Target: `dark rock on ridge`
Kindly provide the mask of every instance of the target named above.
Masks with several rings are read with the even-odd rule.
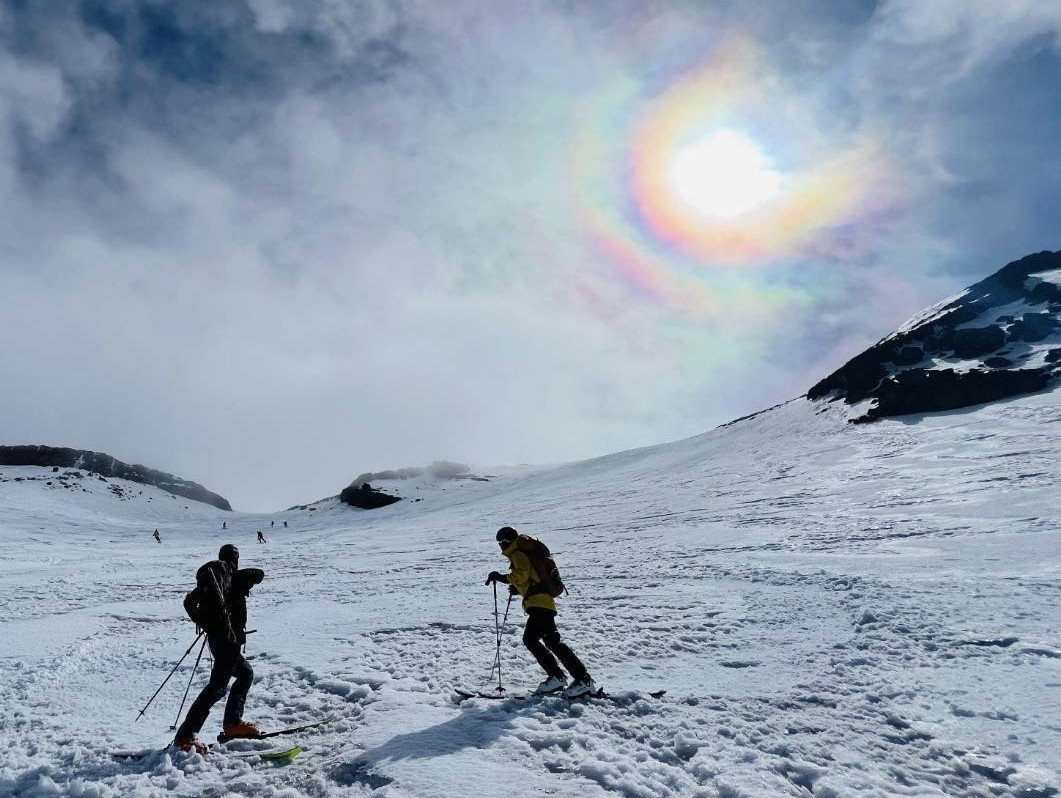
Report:
[[[339,495],[340,500],[345,503],[363,509],[373,509],[385,506],[400,501],[400,497],[393,496],[373,489],[369,483],[365,482],[356,485],[352,484],[343,490]]]
[[[973,371],[958,373],[951,369],[935,371],[920,370],[909,371],[884,381],[877,391],[878,404],[861,417],[854,419],[854,423],[865,423],[882,417],[924,412],[949,410],[998,400],[1019,394],[1034,392],[1045,388],[1049,381],[1049,376],[1036,369],[1008,371]]]
[[[401,500],[401,496],[394,496],[372,488],[370,481],[383,481],[387,482],[409,480],[425,477],[440,481],[461,480],[488,482],[492,477],[478,475],[472,472],[470,466],[465,464],[442,460],[425,467],[409,467],[373,472],[365,472],[356,477],[339,495],[340,500],[353,506],[365,509],[372,509],[385,506]],[[418,498],[411,501],[422,500]]]
[[[1006,341],[1005,331],[998,327],[989,326],[981,328],[967,328],[955,330],[953,338],[953,346],[954,356],[961,359],[972,359],[987,355],[999,349]]]
[[[231,511],[231,505],[225,498],[208,490],[197,483],[181,479],[171,474],[151,469],[139,464],[130,465],[103,453],[81,450],[34,445],[0,446],[0,465],[77,468],[107,477],[118,478],[142,484],[152,485],[178,496],[206,503],[226,511]]]
[[[1061,377],[1061,288],[1057,282],[1038,279],[1034,275],[1061,269],[1061,252],[1039,252],[1009,264],[954,299],[930,309],[904,327],[850,360],[847,364],[812,387],[806,395],[811,399],[843,399],[848,405],[868,399],[876,401],[855,423],[862,423],[886,416],[961,408],[1044,389]],[[1015,304],[1003,314],[998,309]]]

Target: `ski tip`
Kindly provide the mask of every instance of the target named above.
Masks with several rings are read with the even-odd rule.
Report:
[[[262,760],[279,764],[291,761],[302,753],[303,749],[299,746],[294,746],[286,750],[273,752],[265,752],[260,755]]]

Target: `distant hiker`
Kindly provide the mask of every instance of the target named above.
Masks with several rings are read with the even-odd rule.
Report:
[[[214,661],[209,681],[195,700],[177,731],[173,745],[185,751],[203,753],[207,747],[195,737],[204,724],[212,706],[224,696],[230,679],[235,675],[235,681],[228,696],[223,719],[224,734],[229,737],[255,737],[260,733],[256,726],[245,721],[242,715],[247,694],[253,680],[253,670],[241,653],[241,647],[246,643],[247,597],[252,587],[264,579],[264,571],[254,568],[238,569],[239,551],[232,543],[220,547],[217,560],[206,563],[196,573],[197,587],[186,595],[184,606],[190,618],[205,632]]]
[[[225,530],[227,530],[227,521],[223,521],[222,529]]]
[[[257,542],[261,544],[268,543],[264,536],[260,529],[257,533]]]
[[[153,533],[153,538],[157,541],[155,542],[161,543],[161,540],[159,530],[156,528]]]
[[[510,560],[511,570],[507,575],[494,571],[489,574],[486,584],[497,582],[509,584],[510,594],[523,596],[522,605],[528,617],[522,641],[547,673],[547,677],[534,691],[540,694],[556,693],[562,690],[567,697],[575,697],[595,692],[597,688],[582,662],[562,640],[555,623],[557,611],[550,585],[537,571],[525,549],[534,550],[535,546],[545,547],[540,542],[518,533],[513,527],[501,527],[495,536],[503,555]],[[574,680],[568,687],[567,678],[557,659],[561,661]]]
[[[285,519],[283,522],[283,526],[284,528],[288,528],[288,523]]]
[[[273,520],[271,520],[270,524],[271,528],[275,526],[275,521]]]

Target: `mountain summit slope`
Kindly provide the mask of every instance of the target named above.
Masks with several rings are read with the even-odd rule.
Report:
[[[80,469],[106,477],[118,478],[142,484],[154,485],[172,494],[208,504],[228,512],[232,509],[228,500],[197,483],[138,464],[129,465],[105,453],[39,445],[23,445],[19,446],[0,446],[0,466],[33,466]]]
[[[1040,390],[1061,376],[1061,252],[1044,251],[1011,263],[958,295],[931,307],[809,389],[808,399],[843,398],[847,404],[876,400],[866,413],[852,421],[860,423],[886,416],[960,408]]]

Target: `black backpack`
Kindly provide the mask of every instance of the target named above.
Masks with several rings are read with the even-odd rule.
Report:
[[[209,615],[207,611],[207,601],[201,588],[197,587],[185,594],[183,604],[187,616],[200,628],[207,626]]]
[[[216,579],[216,574],[205,572],[215,563],[209,563],[200,569],[197,575],[197,586],[186,594],[183,603],[187,615],[197,626],[211,633],[229,629],[228,608],[224,605],[221,593],[223,589]]]
[[[554,598],[563,594],[566,590],[557,566],[548,548],[542,541],[527,535],[519,534],[517,541],[518,550],[522,552],[528,557],[537,579],[536,584],[532,585],[527,595],[532,595],[538,593],[546,593]]]

